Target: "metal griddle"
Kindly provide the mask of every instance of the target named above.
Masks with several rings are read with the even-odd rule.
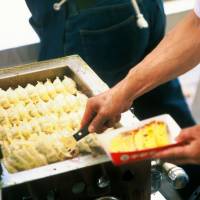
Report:
[[[79,56],[75,55],[41,62],[37,62],[25,65],[7,68],[0,69],[0,87],[3,89],[7,89],[10,87],[15,88],[19,85],[24,86],[28,84],[28,83],[35,84],[39,81],[44,81],[48,78],[54,80],[57,76],[61,78],[65,75],[72,78],[77,83],[78,89],[89,97],[95,95],[108,89],[108,87],[95,73]],[[87,155],[81,156],[68,160],[28,170],[11,174],[7,172],[7,171],[3,165],[2,187],[3,188],[27,182],[63,173],[69,172],[73,170],[79,169],[107,162],[109,162],[109,158],[105,155],[100,155],[94,158],[92,155]],[[129,111],[122,114],[122,118],[120,122],[121,125],[129,125],[132,123],[137,123],[138,121],[136,117]]]

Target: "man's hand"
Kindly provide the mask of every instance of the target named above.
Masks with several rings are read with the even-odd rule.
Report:
[[[89,132],[95,132],[99,133],[104,131],[106,129],[113,126],[114,124],[120,120],[121,114],[123,112],[124,112],[130,108],[132,104],[132,101],[128,96],[125,80],[124,82],[121,82],[111,89],[94,97],[92,97],[88,100],[85,112],[81,123],[81,127],[82,127],[90,123],[89,128]]]
[[[154,155],[154,158],[160,158],[166,160],[166,161],[178,164],[200,164],[200,125],[197,125],[190,128],[184,129],[183,129],[180,134],[177,138],[177,142],[179,142],[184,143],[180,146],[171,148],[163,151]]]

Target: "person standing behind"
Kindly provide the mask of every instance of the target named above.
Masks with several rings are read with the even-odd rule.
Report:
[[[165,17],[162,0],[139,0],[131,2],[131,0],[68,0],[58,11],[53,8],[56,2],[55,0],[25,0],[32,14],[30,22],[40,38],[40,49],[39,60],[43,60],[60,57],[73,54],[79,54],[100,77],[104,81],[111,87],[124,78],[132,67],[142,60],[148,53],[152,51],[164,36],[165,28]],[[179,82],[175,79],[157,88],[134,101],[134,113],[140,120],[163,113],[168,113],[174,117],[181,127],[187,127],[195,124],[184,98]],[[148,23],[148,27],[140,28],[137,23],[137,12],[132,3],[136,3],[144,16]]]

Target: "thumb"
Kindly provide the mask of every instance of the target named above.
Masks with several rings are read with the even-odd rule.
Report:
[[[192,135],[189,128],[185,129],[183,129],[180,133],[176,139],[177,142],[186,142],[192,139]]]
[[[89,125],[92,120],[94,117],[96,113],[95,108],[95,106],[91,103],[88,101],[88,103],[87,103],[85,111],[83,117],[81,121],[81,128],[82,128],[87,125]]]

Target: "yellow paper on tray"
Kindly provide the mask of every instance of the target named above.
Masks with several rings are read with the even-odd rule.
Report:
[[[128,131],[130,132],[125,132],[121,133],[114,137],[111,141],[110,148],[110,152],[125,152],[139,150],[150,148],[154,148],[166,145],[170,143],[168,129],[167,125],[164,122],[160,121],[153,121],[153,122],[146,124],[143,126],[134,130]]]

